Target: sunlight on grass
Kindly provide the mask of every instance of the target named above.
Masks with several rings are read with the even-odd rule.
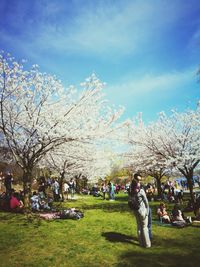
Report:
[[[59,204],[59,208],[64,207],[76,207],[84,211],[84,218],[78,221],[72,220],[63,220],[47,221],[41,220],[36,216],[29,220],[23,215],[0,212],[0,247],[1,267],[46,266],[88,266],[115,266],[119,267],[132,266],[177,266],[181,262],[181,266],[198,266],[200,259],[198,248],[200,244],[200,227],[191,226],[181,229],[174,228],[170,226],[166,227],[158,225],[155,220],[155,209],[153,208],[153,246],[149,249],[144,249],[139,247],[136,235],[136,225],[134,217],[130,212],[127,205],[127,201],[124,195],[119,195],[115,202],[103,201],[99,199],[88,196],[64,203]],[[157,203],[153,202],[152,207],[156,207]]]

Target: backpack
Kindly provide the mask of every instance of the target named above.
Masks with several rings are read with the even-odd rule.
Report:
[[[140,206],[141,208],[141,203],[143,200],[141,193],[140,195],[140,190],[137,192],[131,191],[129,194],[128,201],[128,205],[131,210],[139,210]]]

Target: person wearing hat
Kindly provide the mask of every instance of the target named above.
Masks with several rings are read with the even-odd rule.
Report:
[[[150,239],[148,226],[149,222],[149,206],[145,191],[144,190],[141,186],[141,182],[142,178],[140,174],[138,173],[137,173],[133,175],[133,179],[131,183],[129,195],[129,206],[133,211],[134,214],[136,218],[138,239],[140,246],[147,248],[151,247],[151,241]]]

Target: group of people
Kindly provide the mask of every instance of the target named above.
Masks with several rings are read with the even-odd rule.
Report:
[[[0,193],[1,191],[0,198],[0,209],[4,210],[8,210],[16,212],[23,212],[24,205],[23,202],[23,193],[21,190],[18,192],[15,190],[14,190],[12,185],[13,181],[13,174],[9,171],[5,173],[1,172],[0,175]]]
[[[140,173],[134,174],[128,191],[129,197],[129,206],[133,212],[136,218],[138,239],[140,246],[147,248],[151,247],[152,235],[152,212],[149,203],[150,197],[153,193],[153,188],[150,186],[144,188],[141,183],[142,179]],[[60,185],[57,179],[52,179],[48,185],[42,176],[39,182],[38,192],[34,191],[30,199],[32,211],[51,210],[53,201],[60,201]],[[10,210],[18,212],[23,212],[24,205],[23,204],[23,196],[22,192],[16,192],[12,187],[13,178],[11,173],[8,173],[4,178],[5,192],[0,196],[2,205],[4,199]],[[177,202],[174,206],[170,214],[167,211],[165,203],[161,202],[157,210],[157,215],[160,222],[165,223],[169,223],[175,226],[179,226],[183,227],[192,222],[190,217],[185,217]],[[115,200],[115,194],[121,189],[111,182],[103,182],[99,190],[97,186],[93,188],[94,193],[99,192],[103,199],[106,199],[106,194],[108,194],[108,200]],[[72,199],[74,196],[76,185],[74,179],[70,179],[70,181],[64,181],[63,188],[65,198],[68,198],[69,192]],[[46,189],[49,185],[54,195],[50,199],[46,193]],[[178,198],[181,204],[182,197],[182,193],[181,190]],[[198,211],[200,215],[200,195],[199,201]],[[173,194],[173,190],[169,187],[169,193]]]
[[[115,195],[119,193],[119,192],[122,188],[119,184],[115,184],[111,181],[107,182],[103,182],[100,187],[96,184],[94,185],[90,191],[90,195],[91,194],[96,197],[102,197],[103,200],[107,199],[112,201],[115,200]]]
[[[11,189],[9,193],[3,192],[0,195],[0,208],[1,210],[17,212],[23,212],[24,205],[23,202],[23,196],[22,191],[18,192],[13,189]]]
[[[22,190],[21,190],[18,192],[12,188],[10,193],[3,192],[0,196],[0,209],[2,210],[9,211],[17,213],[23,213],[24,211],[24,195]],[[50,210],[51,208],[51,204],[53,201],[53,199],[51,199],[45,196],[43,192],[41,191],[38,192],[34,191],[31,196],[30,199],[30,203],[32,211],[37,211]]]
[[[183,202],[183,195],[184,193],[182,189],[176,190],[174,190],[174,187],[170,187],[169,186],[168,191],[167,191],[163,189],[161,193],[161,199],[164,201],[168,201],[170,203],[177,203],[182,204]]]
[[[168,214],[165,203],[163,202],[161,202],[157,210],[158,219],[163,223],[170,223],[174,226],[178,226],[183,227],[187,225],[192,223],[192,221],[191,217],[185,217],[184,214],[181,209],[179,205],[176,203],[173,208],[170,214],[169,212]]]
[[[60,201],[61,197],[61,191],[60,185],[57,178],[46,180],[45,177],[41,176],[36,184],[37,192],[35,190],[30,197],[30,204],[33,211],[49,210],[51,209],[51,205],[53,201]],[[3,173],[1,171],[0,176],[0,210],[7,210],[17,212],[23,212],[24,208],[23,202],[24,198],[23,189],[18,192],[13,188],[13,175],[11,172]],[[74,198],[76,184],[73,178],[68,181],[64,181],[63,188],[64,198],[68,200],[68,195],[71,194],[71,198]]]
[[[112,201],[115,200],[115,194],[118,193],[118,189],[119,190],[117,186],[116,185],[115,186],[113,182],[109,181],[107,185],[105,182],[102,185],[101,189],[103,200],[107,199],[106,198],[106,194],[108,194],[108,199]]]
[[[61,186],[58,179],[57,178],[47,179],[47,181],[46,182],[45,177],[41,176],[43,177],[40,177],[39,182],[38,192],[43,192],[45,196],[47,188],[49,188],[53,195],[53,199],[56,203],[57,202],[61,200],[61,195],[62,191],[61,190]],[[69,198],[69,194],[70,195],[72,200],[74,197],[76,185],[75,181],[72,177],[69,181],[64,180],[63,187],[63,188],[64,200]]]

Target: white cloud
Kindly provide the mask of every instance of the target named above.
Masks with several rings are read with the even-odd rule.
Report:
[[[165,30],[172,26],[173,24],[180,16],[179,10],[176,3],[172,4],[156,0],[153,4],[147,1],[114,1],[109,5],[107,1],[98,1],[93,4],[82,5],[78,6],[79,0],[71,11],[67,10],[67,5],[66,1],[52,2],[47,1],[44,5],[37,1],[37,11],[39,12],[36,17],[28,19],[25,15],[23,37],[22,41],[29,42],[30,49],[36,47],[41,50],[52,49],[58,52],[69,53],[86,52],[91,54],[110,55],[117,56],[122,55],[126,55],[137,52],[142,50],[142,46],[146,46],[149,41],[153,39],[155,35],[164,34]],[[21,14],[15,14],[14,18],[22,25],[23,16],[20,17]],[[74,14],[70,16],[70,11]]]
[[[116,85],[109,86],[107,89],[108,93],[114,96],[121,98],[126,98],[127,100],[131,97],[138,95],[143,95],[151,93],[154,94],[160,94],[173,91],[178,89],[179,90],[183,89],[190,83],[195,83],[195,74],[197,70],[194,66],[194,68],[190,68],[183,71],[176,71],[169,73],[158,74],[156,75],[151,74],[147,74],[141,77],[133,79],[126,77],[126,81],[119,83]]]
[[[169,27],[177,17],[173,11],[165,17],[159,18],[163,8],[162,6],[154,7],[148,2],[137,2],[131,3],[125,2],[125,6],[99,6],[95,9],[82,9],[82,14],[81,12],[70,21],[67,20],[64,24],[59,26],[51,25],[42,30],[43,33],[40,40],[43,44],[45,39],[46,43],[53,46],[57,49],[61,49],[69,51],[80,51],[101,54],[109,53],[114,54],[118,53],[122,54],[129,54],[142,48],[140,46],[143,44],[156,33],[164,32],[166,27]]]
[[[110,85],[108,84],[105,89],[107,97],[110,103],[115,103],[115,105],[121,105],[125,107],[125,113],[123,118],[136,116],[137,112],[142,112],[145,116],[146,120],[154,120],[156,115],[162,110],[168,112],[172,109],[185,109],[189,105],[196,103],[199,98],[198,95],[199,89],[197,83],[197,77],[195,77],[196,71],[196,67],[181,71],[158,74],[156,75],[150,74],[134,78],[129,77],[125,77],[121,83]]]
[[[20,33],[12,36],[13,42],[21,42],[21,46],[31,51],[35,51],[36,54],[51,50],[56,53],[71,54],[76,54],[81,53],[91,55],[99,55],[105,58],[123,57],[125,55],[134,55],[139,52],[142,53],[149,47],[159,45],[158,41],[166,37],[165,33],[169,30],[173,28],[176,22],[183,19],[188,9],[188,5],[178,1],[173,2],[165,1],[131,1],[126,0],[120,1],[73,1],[69,3],[63,0],[55,1],[49,1],[34,1],[33,10],[35,11],[29,16],[31,6],[31,2],[17,1],[9,18],[8,23],[15,28],[15,32],[20,31]],[[1,38],[6,39],[10,33],[4,28]]]

